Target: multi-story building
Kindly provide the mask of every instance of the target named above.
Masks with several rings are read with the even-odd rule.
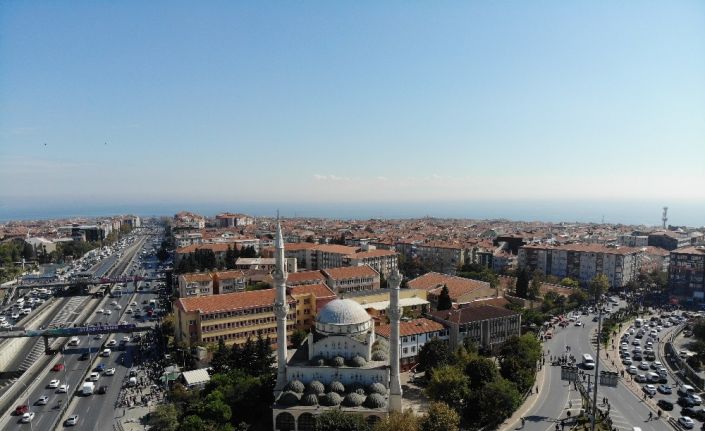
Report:
[[[449,337],[449,330],[441,323],[425,318],[419,318],[400,322],[399,332],[400,334],[400,365],[402,370],[407,370],[417,363],[418,354],[421,349],[426,343],[434,338],[447,341]],[[375,331],[378,337],[381,337],[388,341],[390,340],[391,326],[387,324],[375,327]]]
[[[200,244],[203,242],[202,233],[200,232],[184,232],[186,233],[174,234],[174,238],[175,242],[177,248],[182,248],[190,246],[196,244]]]
[[[335,268],[344,266],[346,262],[346,256],[355,253],[358,249],[354,247],[332,244],[321,244],[309,250],[308,254],[307,269],[316,269]]]
[[[470,305],[464,308],[448,310],[435,311],[428,314],[429,318],[444,325],[448,330],[450,347],[455,348],[463,344],[466,338],[485,349],[494,350],[510,337],[521,335],[521,314],[507,309],[488,305]]]
[[[612,287],[623,287],[637,276],[640,268],[643,253],[640,249],[594,244],[567,244],[559,246],[539,245],[527,245],[520,248],[518,258],[519,268],[525,268],[532,272],[537,270],[544,274],[560,277],[570,277],[586,284],[597,274],[603,274],[607,276]]]
[[[248,226],[254,224],[254,218],[243,214],[222,213],[215,216],[216,226],[226,228],[239,227]]]
[[[351,299],[363,306],[369,315],[379,322],[387,323],[387,313],[390,303],[390,288],[373,290],[350,292],[345,295],[346,299]],[[430,310],[430,304],[427,298],[427,291],[420,289],[406,288],[399,291],[399,306],[402,308],[404,316],[413,316],[418,317]]]
[[[175,263],[179,263],[181,259],[191,253],[195,253],[197,250],[211,250],[215,255],[216,259],[225,259],[228,248],[233,246],[232,244],[220,243],[216,243],[212,244],[196,244],[176,249],[175,256]]]
[[[619,245],[630,247],[645,247],[649,245],[649,236],[645,235],[623,234],[624,235],[619,235],[617,240]]]
[[[433,271],[449,274],[456,274],[458,267],[466,264],[467,251],[464,247],[456,244],[451,244],[434,242],[424,243],[408,243],[400,242],[396,244],[397,250],[405,254],[407,258],[416,258],[424,265]]]
[[[380,289],[380,276],[378,272],[366,265],[360,266],[342,267],[322,269],[321,271],[326,278],[326,282],[331,289],[339,294],[344,293],[358,291]]]
[[[274,289],[268,289],[216,295],[185,298],[180,298],[175,301],[173,306],[175,318],[175,337],[178,342],[182,342],[189,346],[199,343],[212,344],[218,343],[221,339],[228,345],[245,343],[248,338],[255,338],[260,334],[270,339],[271,344],[276,344],[277,339],[276,326],[276,317],[274,312],[275,294]],[[290,296],[286,296],[290,309],[287,318],[287,333],[290,337],[296,327],[296,300]]]
[[[346,265],[353,266],[358,266],[367,265],[371,267],[386,278],[395,270],[398,268],[398,253],[392,250],[374,249],[359,252],[346,256]]]
[[[311,256],[312,252],[311,250],[318,246],[318,244],[303,242],[297,243],[285,243],[285,258],[295,258],[299,267],[312,270],[319,269],[311,267]]]
[[[685,298],[691,298],[698,301],[705,301],[705,247],[701,246],[690,246],[671,251],[668,272],[669,288],[674,296]]]
[[[245,291],[248,279],[243,271],[235,270],[229,271],[220,271],[212,273],[215,294],[224,294]]]
[[[416,289],[424,290],[428,292],[428,300],[437,307],[438,299],[444,287],[448,287],[448,292],[452,302],[456,304],[468,303],[480,299],[493,298],[499,295],[498,289],[492,288],[488,282],[471,279],[434,272],[430,272],[413,279],[408,282],[408,287]]]
[[[648,235],[648,245],[662,248],[670,251],[679,248],[688,247],[686,246],[692,245],[692,241],[691,236],[683,233],[670,231],[658,231],[660,232],[655,232]]]
[[[288,288],[290,294],[296,301],[296,329],[308,331],[313,327],[318,311],[322,308],[329,302],[336,299],[336,294],[324,283],[318,283],[314,284],[303,284]]]
[[[203,272],[205,273],[194,273],[182,274],[178,276],[178,289],[179,297],[206,296],[212,295],[214,293],[213,284],[213,278],[211,273]]]

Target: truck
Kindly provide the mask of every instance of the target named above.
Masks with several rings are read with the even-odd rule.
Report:
[[[82,387],[81,392],[84,396],[91,395],[93,394],[95,387],[95,386],[94,382],[84,382],[83,386]]]

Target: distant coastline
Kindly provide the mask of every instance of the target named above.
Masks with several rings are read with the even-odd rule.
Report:
[[[444,218],[460,218],[484,220],[491,219],[505,219],[513,221],[525,221],[602,223],[618,224],[660,226],[661,204],[645,202],[629,202],[623,203],[605,202],[472,202],[378,203],[261,203],[224,201],[220,203],[145,203],[114,205],[60,205],[13,207],[6,205],[0,207],[0,223],[15,220],[38,220],[77,217],[97,217],[124,214],[133,214],[141,216],[170,216],[179,211],[186,210],[209,216],[225,211],[236,211],[258,216],[275,216],[278,209],[284,217],[330,218],[337,219],[386,219],[431,217]],[[701,227],[705,225],[705,204],[669,205],[669,224],[680,226]]]

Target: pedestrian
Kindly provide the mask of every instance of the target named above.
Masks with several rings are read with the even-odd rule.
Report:
[[[539,392],[539,388],[537,385],[536,390],[537,395]]]

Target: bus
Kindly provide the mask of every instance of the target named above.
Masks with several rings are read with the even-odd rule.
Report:
[[[593,358],[590,354],[583,354],[582,361],[583,367],[587,369],[594,369],[595,367],[595,362]]]

